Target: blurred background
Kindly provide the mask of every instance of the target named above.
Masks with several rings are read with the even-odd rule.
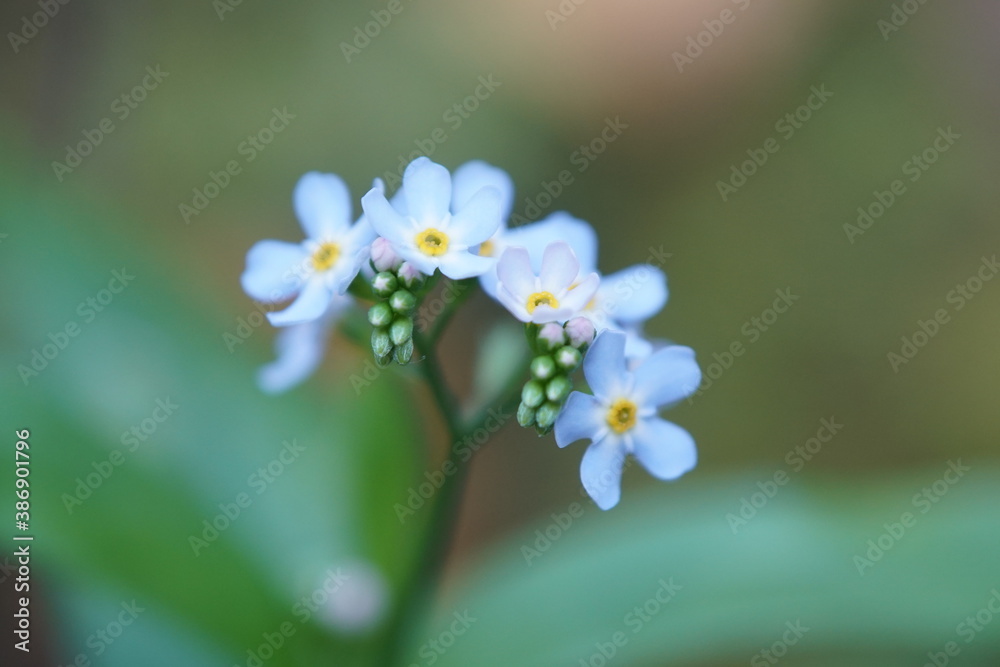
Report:
[[[418,151],[451,168],[477,157],[507,169],[516,183],[520,221],[566,209],[598,229],[602,272],[650,261],[668,273],[671,301],[646,332],[694,347],[707,376],[700,393],[668,414],[697,438],[700,466],[676,483],[658,483],[635,465],[625,475],[620,507],[602,513],[580,491],[582,444],[562,450],[513,424],[490,437],[474,460],[442,586],[422,624],[409,630],[404,665],[1000,665],[999,372],[998,206],[999,8],[986,0],[958,3],[742,0],[287,3],[223,0],[170,3],[4,2],[0,144],[0,275],[5,293],[0,324],[5,448],[13,452],[16,430],[29,429],[32,467],[31,653],[16,652],[6,630],[0,663],[22,665],[376,665],[388,611],[410,578],[427,507],[401,521],[395,508],[438,467],[448,443],[421,385],[406,371],[369,376],[368,352],[335,335],[318,375],[284,396],[267,397],[254,386],[255,369],[273,358],[274,332],[238,286],[246,251],[259,238],[301,239],[289,200],[296,180],[309,169],[339,173],[359,200],[376,175],[392,181]],[[444,341],[449,381],[465,394],[490,327],[508,320],[499,307],[477,295],[454,321]],[[5,619],[14,612],[15,542],[0,545]],[[13,512],[13,453],[0,470],[6,511]]]

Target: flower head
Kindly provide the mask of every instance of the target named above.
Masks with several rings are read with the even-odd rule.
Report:
[[[250,296],[260,301],[270,303],[297,296],[290,306],[283,311],[268,313],[268,318],[274,326],[286,326],[315,320],[324,315],[334,295],[343,295],[367,258],[375,233],[363,217],[351,225],[352,208],[348,188],[337,175],[311,172],[304,175],[296,186],[293,197],[295,211],[307,238],[299,244],[273,240],[260,241],[248,251],[245,270],[241,277],[242,286]]]
[[[685,398],[695,391],[700,383],[701,373],[690,348],[674,345],[660,349],[631,371],[626,364],[624,333],[607,331],[599,335],[584,359],[584,373],[593,395],[573,391],[555,425],[555,435],[558,446],[564,447],[577,440],[586,439],[591,441],[581,463],[581,479],[587,492],[602,509],[614,507],[620,499],[620,478],[625,458],[631,454],[655,477],[666,480],[674,479],[694,468],[697,457],[694,441],[686,430],[657,416],[658,408]]]
[[[593,296],[599,285],[599,276],[595,273],[580,277],[580,265],[575,254],[568,244],[560,241],[548,245],[544,250],[540,271],[535,275],[528,250],[520,247],[507,248],[497,264],[497,298],[513,315],[523,322],[545,323],[550,322],[564,322],[578,314]]]
[[[362,205],[368,218],[378,234],[388,240],[395,252],[421,272],[430,275],[437,269],[450,278],[460,279],[481,275],[492,267],[493,259],[473,254],[471,250],[491,237],[500,223],[501,194],[494,187],[481,187],[458,206],[452,207],[452,178],[448,170],[423,156],[410,163],[404,171],[401,197],[395,197],[391,205],[381,188],[375,187],[362,198]]]

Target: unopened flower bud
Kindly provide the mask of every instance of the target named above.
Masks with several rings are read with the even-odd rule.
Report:
[[[562,407],[552,402],[547,402],[537,409],[535,416],[536,422],[536,426],[540,434],[547,433],[552,427]]]
[[[522,402],[529,407],[536,408],[544,402],[545,398],[545,391],[542,383],[536,380],[530,380],[522,387],[521,398]]]
[[[544,324],[538,333],[536,339],[540,350],[545,351],[552,351],[565,344],[566,340],[562,326],[554,322]]]
[[[524,403],[520,403],[517,413],[517,419],[519,424],[523,427],[528,427],[534,424],[535,420],[535,410]]]
[[[545,391],[546,398],[553,403],[561,405],[568,396],[572,388],[572,382],[566,375],[557,375],[546,384]]]
[[[393,358],[391,351],[389,354],[382,356],[376,356],[375,359],[376,365],[381,368],[389,366]]]
[[[569,346],[564,346],[556,351],[553,356],[556,364],[560,369],[567,372],[571,372],[578,368],[582,358],[582,354],[577,348]]]
[[[584,345],[588,345],[593,342],[596,332],[593,322],[588,318],[582,317],[576,317],[568,321],[565,326],[565,331],[571,345],[578,348]]]
[[[422,273],[413,265],[408,262],[403,262],[397,271],[397,275],[403,286],[408,289],[412,289],[421,285],[424,277]]]
[[[371,324],[376,327],[383,327],[389,325],[393,318],[393,313],[391,308],[387,302],[381,302],[373,305],[369,310],[368,315],[368,319]]]
[[[397,289],[398,281],[395,275],[388,271],[382,271],[374,276],[372,280],[372,288],[375,294],[381,297],[389,297]]]
[[[534,358],[530,365],[531,373],[534,378],[541,380],[546,380],[550,378],[555,374],[556,368],[555,363],[551,356],[543,355]]]
[[[413,339],[411,338],[399,345],[395,346],[394,351],[393,349],[395,360],[401,365],[406,365],[411,360],[414,349]]]
[[[377,272],[391,271],[398,267],[402,260],[392,247],[389,241],[382,237],[378,237],[373,243],[371,247],[371,261],[374,268]]]
[[[378,357],[383,357],[389,355],[392,351],[392,344],[388,330],[382,326],[372,331],[371,341],[373,353]]]
[[[396,345],[402,345],[408,341],[412,341],[413,321],[411,317],[403,316],[395,319],[390,326],[389,331],[392,342]]]
[[[389,304],[395,312],[402,314],[406,314],[412,311],[416,304],[416,297],[410,292],[404,289],[400,289],[393,292],[389,300]]]

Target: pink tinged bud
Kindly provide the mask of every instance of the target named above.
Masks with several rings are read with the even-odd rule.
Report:
[[[376,271],[382,272],[391,270],[398,266],[402,260],[396,253],[387,239],[380,237],[373,242],[371,249],[371,259]]]
[[[414,266],[408,262],[404,262],[400,267],[397,274],[404,283],[408,285],[422,278],[421,272]]]
[[[579,347],[583,345],[592,343],[595,337],[596,331],[595,327],[592,321],[588,318],[580,316],[572,319],[567,322],[565,326],[565,332],[570,342],[573,347]]]
[[[551,322],[544,325],[540,330],[537,337],[539,342],[543,344],[548,349],[552,350],[557,348],[565,343],[565,337],[562,326],[554,322]]]

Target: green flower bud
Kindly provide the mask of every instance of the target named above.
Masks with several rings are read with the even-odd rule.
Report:
[[[402,345],[408,341],[412,340],[413,322],[412,318],[405,316],[400,316],[395,319],[390,326],[389,331],[392,342],[396,345]]]
[[[545,394],[543,384],[536,380],[531,380],[524,385],[521,394],[521,400],[527,407],[536,408],[544,402],[545,398]]]
[[[387,329],[383,327],[379,327],[372,331],[371,341],[372,349],[376,357],[383,357],[391,354],[393,345],[389,333]]]
[[[552,402],[547,402],[538,408],[535,415],[536,421],[536,426],[541,434],[547,433],[552,427],[562,407]]]
[[[369,310],[368,315],[368,319],[371,324],[376,327],[382,327],[387,326],[392,322],[393,318],[392,310],[388,303],[384,302],[380,302],[373,305]]]
[[[398,283],[396,276],[392,273],[387,271],[383,271],[374,276],[371,283],[373,291],[376,295],[385,298],[390,296],[397,289]]]
[[[387,367],[391,362],[393,357],[391,353],[383,356],[376,356],[375,359],[376,365],[382,368]]]
[[[535,378],[541,380],[546,380],[552,377],[556,371],[556,365],[551,356],[543,355],[534,358],[530,365],[531,374]]]
[[[389,299],[389,303],[391,307],[396,313],[405,314],[412,312],[416,305],[416,297],[410,292],[406,290],[400,289],[393,293]]]
[[[582,359],[582,355],[579,349],[567,345],[560,348],[554,355],[556,365],[562,370],[567,372],[571,372],[578,368]]]
[[[523,427],[528,427],[535,423],[535,410],[524,403],[520,403],[517,413],[517,419],[519,424]]]
[[[545,389],[545,395],[548,400],[556,404],[561,405],[566,399],[572,389],[572,382],[566,375],[557,375],[548,382]]]
[[[394,352],[395,360],[401,365],[407,365],[411,359],[414,349],[413,340],[411,338],[394,348]]]

